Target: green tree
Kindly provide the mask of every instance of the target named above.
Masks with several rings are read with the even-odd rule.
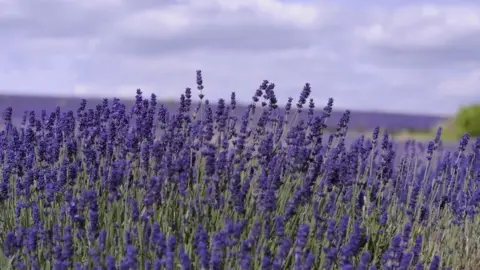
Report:
[[[455,119],[455,123],[457,128],[459,132],[464,133],[468,133],[472,136],[476,137],[480,137],[480,104],[474,104],[476,105],[465,106],[460,109],[457,114]]]

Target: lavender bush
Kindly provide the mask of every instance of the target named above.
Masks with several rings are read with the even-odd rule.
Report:
[[[231,116],[236,109],[235,93],[227,100],[219,99],[215,107],[204,98],[202,75],[198,70],[197,80],[200,102],[193,105],[191,88],[181,95],[179,111],[169,111],[157,103],[155,95],[146,100],[137,89],[136,104],[130,113],[117,98],[111,103],[106,99],[94,109],[86,109],[86,102],[82,100],[79,110],[63,112],[58,108],[48,116],[44,110],[40,117],[29,111],[20,127],[12,125],[12,108],[7,108],[4,115],[5,127],[0,136],[0,164],[2,172],[0,187],[0,237],[3,244],[2,269],[280,269],[475,269],[480,263],[480,231],[478,211],[480,202],[480,139],[468,146],[469,137],[465,135],[453,152],[441,148],[440,131],[424,148],[411,141],[401,145],[375,129],[371,138],[362,137],[346,141],[350,112],[346,111],[333,134],[324,134],[333,104],[332,98],[318,115],[310,96],[311,86],[305,85],[297,102],[289,98],[284,113],[280,115],[273,83],[263,80],[241,120]],[[308,121],[299,120],[300,114],[306,114]]]

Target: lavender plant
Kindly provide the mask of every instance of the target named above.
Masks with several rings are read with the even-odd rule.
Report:
[[[234,92],[228,101],[220,98],[214,107],[205,97],[201,70],[197,72],[198,105],[193,104],[191,87],[180,96],[179,110],[169,111],[158,103],[155,94],[146,99],[138,89],[135,106],[129,112],[119,99],[106,100],[90,109],[83,99],[77,111],[62,112],[58,107],[49,115],[44,110],[39,118],[32,112],[27,112],[21,125],[16,127],[12,121],[12,107],[4,111],[5,128],[0,133],[0,238],[3,245],[2,269],[299,269],[475,269],[480,263],[479,213],[480,197],[480,139],[468,146],[470,138],[465,134],[455,151],[443,150],[440,131],[426,147],[415,142],[397,143],[377,127],[371,137],[347,138],[350,112],[346,111],[332,134],[325,131],[334,104],[331,98],[319,113],[310,97],[311,85],[306,83],[296,104],[290,97],[284,109],[279,108],[274,84],[265,79],[254,93],[251,104],[239,120],[231,113],[237,109]],[[308,114],[307,121],[300,119],[300,114]]]

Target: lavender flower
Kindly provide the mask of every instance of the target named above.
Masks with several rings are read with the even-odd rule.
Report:
[[[284,259],[285,261],[286,256],[290,250],[291,246],[291,240],[288,238],[284,238],[286,239],[283,239],[281,244],[277,250],[277,252],[272,265],[274,270],[278,270],[283,269]]]
[[[438,255],[434,255],[434,256],[431,261],[429,268],[429,270],[435,270],[439,269],[440,261],[440,256]]]
[[[357,267],[358,270],[367,270],[369,265],[371,261],[371,257],[372,257],[371,253],[367,251],[364,251],[361,256],[360,259],[359,263]]]

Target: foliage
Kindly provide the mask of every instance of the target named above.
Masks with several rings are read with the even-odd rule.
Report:
[[[476,105],[466,106],[461,108],[457,114],[455,120],[456,125],[460,132],[467,133],[475,137],[480,137],[480,104],[474,104]]]
[[[375,129],[370,138],[362,136],[350,141],[346,139],[350,114],[347,110],[332,134],[324,134],[333,104],[331,98],[318,116],[312,100],[305,109],[311,90],[310,84],[305,85],[296,104],[289,98],[285,114],[279,114],[274,83],[263,81],[240,120],[230,115],[236,108],[235,93],[231,95],[230,102],[219,98],[215,109],[204,97],[202,75],[198,70],[197,80],[200,102],[193,108],[192,91],[188,87],[181,96],[178,111],[168,111],[157,103],[155,95],[146,100],[138,89],[135,106],[130,113],[117,98],[110,105],[108,100],[90,109],[84,100],[77,111],[61,112],[59,107],[49,115],[45,112],[38,118],[33,112],[26,112],[22,126],[12,125],[12,108],[5,110],[5,128],[0,134],[0,169],[2,173],[0,184],[0,239],[5,257],[0,260],[19,269],[173,269],[424,269],[475,269],[480,263],[480,222],[478,211],[480,200],[480,139],[468,149],[469,136],[464,136],[454,151],[445,151],[440,140],[441,128],[426,148],[412,141],[399,145],[387,134]],[[307,121],[298,120],[301,114],[307,114]]]

